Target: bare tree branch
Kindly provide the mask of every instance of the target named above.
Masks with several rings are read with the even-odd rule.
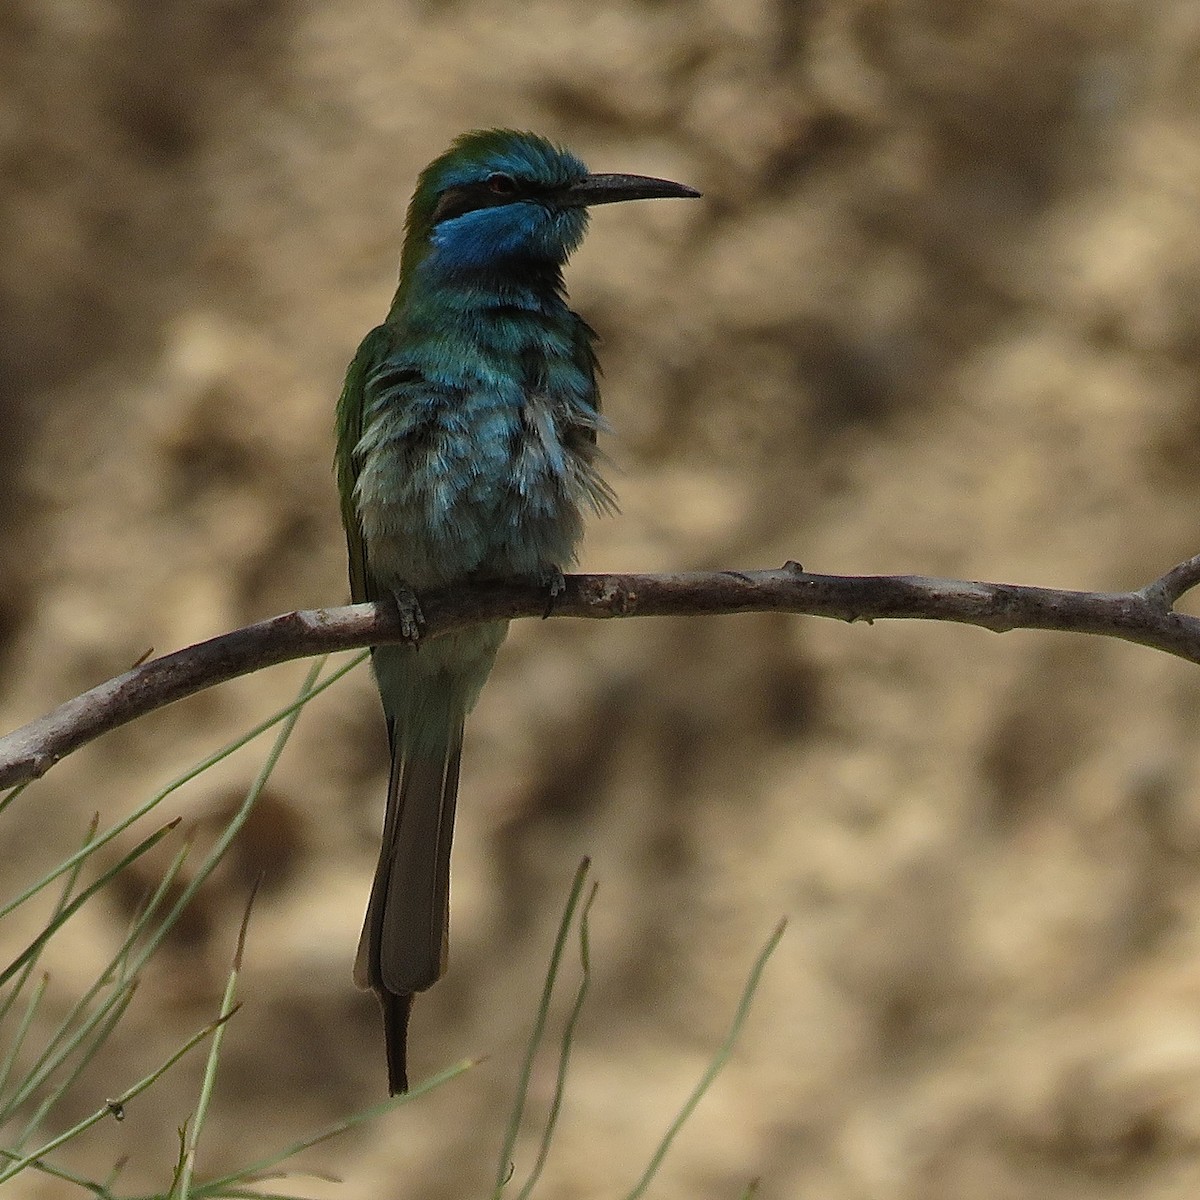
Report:
[[[1000,632],[1018,628],[1067,631],[1117,637],[1200,663],[1200,619],[1173,612],[1174,601],[1200,582],[1200,555],[1137,591],[1124,593],[1081,592],[910,576],[813,576],[792,562],[780,570],[649,575],[568,575],[564,592],[554,600],[552,615],[596,619],[647,616],[785,612],[855,621],[900,618],[952,621]],[[401,640],[398,615],[392,606],[366,604],[283,614],[144,663],[88,691],[0,739],[0,788],[40,777],[58,760],[110,729],[218,683],[288,660]],[[420,596],[427,639],[485,620],[548,616],[546,588],[531,583],[507,582],[472,584]]]

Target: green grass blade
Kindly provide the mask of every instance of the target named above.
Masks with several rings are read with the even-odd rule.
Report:
[[[0,921],[91,854],[118,836],[151,811],[172,793],[292,715],[314,696],[321,693],[363,662],[370,655],[365,650],[337,669],[310,692],[283,707],[238,738],[222,747],[169,783],[144,804],[76,853],[0,908]]]
[[[523,1118],[535,1058],[544,1037],[554,984],[557,978],[566,941],[575,912],[579,902],[590,865],[590,860],[584,857],[576,871],[555,939],[533,1027],[526,1048],[513,1106],[501,1151],[492,1200],[497,1200],[512,1176],[513,1157]]]
[[[40,957],[40,952],[27,960],[16,981],[0,1006],[0,1023],[5,1019],[13,1003],[25,987]],[[68,874],[59,897],[52,911],[51,920],[61,914],[77,884],[83,861],[81,860]],[[85,847],[94,836],[99,823],[99,813],[94,813],[84,839]],[[7,1084],[8,1075],[13,1061],[10,1057],[0,1078],[0,1094]]]
[[[18,1138],[13,1148],[19,1151],[33,1134],[57,1102],[68,1091],[114,1030],[132,999],[138,983],[134,979],[124,989],[113,1005],[106,1007],[107,1018],[97,1034],[86,1047],[85,1052],[66,1077],[57,1084],[43,1100]],[[55,1069],[74,1049],[73,1045],[64,1052],[51,1069]]]
[[[136,985],[136,980],[130,980],[114,990],[101,1006],[96,1009],[79,1028],[53,1050],[44,1050],[0,1113],[0,1121],[6,1121],[12,1118],[19,1107],[24,1104],[93,1033],[99,1026],[99,1044],[89,1045],[87,1056],[89,1060],[112,1032],[112,1026],[105,1028],[102,1024],[115,1007],[123,1012]],[[48,1110],[39,1108],[38,1120]]]
[[[11,788],[0,800],[0,816],[4,812],[13,801],[17,799],[33,780],[26,780],[26,781]]]
[[[193,1035],[175,1052],[152,1072],[71,1128],[57,1135],[36,1150],[15,1160],[0,1172],[0,1184],[4,1183],[50,1153],[106,1118],[110,1118],[115,1110],[125,1107],[132,1100],[150,1087],[177,1062],[199,1043],[211,1035],[226,1018],[222,1018],[209,1024]]]
[[[31,1169],[74,1185],[102,1200],[112,1200],[108,1186],[78,1175],[64,1168],[47,1163],[36,1161],[29,1165]],[[0,1159],[15,1160],[21,1156],[0,1147]]]
[[[130,960],[134,950],[153,922],[159,912],[193,848],[192,833],[190,833],[163,874],[155,890],[132,919],[125,938],[106,968],[107,975],[118,983],[134,977],[135,972],[130,969]]]
[[[224,856],[232,842],[247,820],[293,731],[303,706],[334,679],[354,665],[360,655],[356,660],[317,686],[316,681],[325,662],[324,658],[316,660],[307,674],[296,701],[289,705],[272,747],[238,810],[230,819],[222,833],[187,886],[183,889],[157,931],[144,945],[132,961],[130,970],[135,973],[150,959],[199,889]]]
[[[256,1189],[239,1189],[226,1190],[219,1194],[222,1200],[306,1200],[306,1198],[290,1193],[269,1192]]]
[[[26,1003],[26,1010],[15,1034],[10,1048],[0,1069],[0,1094],[6,1086],[17,1057],[23,1045],[34,1017],[37,1007],[41,1000],[49,983],[49,976],[44,973]],[[0,1117],[8,1108],[7,1103],[0,1112]]]
[[[0,986],[8,982],[27,961],[39,954],[44,946],[63,924],[97,892],[165,837],[179,825],[181,819],[177,818],[160,828],[140,842],[114,866],[108,870],[67,904],[23,952],[6,968],[0,972]]]
[[[589,927],[589,914],[599,886],[594,882],[580,912],[579,931],[581,977],[573,1005],[562,1034],[555,1089],[536,1160],[525,1185],[518,1195],[518,1200],[528,1200],[544,1169],[562,1106],[569,1067],[570,1055],[578,1022],[582,1012],[591,979]]]
[[[228,1189],[243,1186],[255,1177],[260,1177],[297,1154],[413,1101],[450,1081],[476,1065],[478,1060],[465,1060],[439,1073],[403,1094],[395,1096],[340,1121],[317,1134],[298,1141],[264,1159],[229,1174],[193,1186],[188,1200],[204,1200],[231,1195]]]
[[[180,1176],[177,1193],[182,1200],[188,1200],[194,1171],[196,1150],[211,1099],[225,1030],[223,1024],[215,1033],[211,1043],[200,1094],[185,1151],[183,1169]],[[242,965],[248,924],[259,882],[256,881],[245,908],[234,955],[220,1009],[222,1018],[231,1012],[234,1006],[237,982]]]
[[[18,983],[5,999],[0,1014],[10,1009],[48,941],[81,906],[180,823],[176,820],[147,837],[78,896],[71,896],[84,863],[172,792],[270,728],[280,726],[275,742],[237,814],[231,819],[197,873],[161,920],[157,915],[184,862],[189,847],[183,847],[134,923],[123,943],[86,996],[74,1006],[42,1052],[35,1070],[21,1082],[19,1104],[91,1036],[83,1056],[71,1073],[40,1106],[22,1140],[26,1140],[116,1027],[134,991],[137,974],[156,950],[236,836],[270,776],[305,704],[366,659],[364,652],[317,684],[324,660],[314,663],[296,700],[173,781],[128,817],[97,837],[95,820],[81,849],[0,909],[0,919],[66,874],[67,882],[50,923],[0,975],[0,987],[20,973]],[[146,1089],[205,1037],[218,1034],[232,1009],[232,993],[228,991],[222,1006],[223,1017],[200,1031],[161,1066],[108,1105],[28,1154],[0,1152],[9,1161],[0,1171],[0,1184],[29,1167],[46,1168],[41,1159]],[[72,1035],[68,1032],[105,986],[111,986],[113,991]],[[201,1113],[207,1108],[217,1057],[210,1055]],[[110,1195],[107,1186],[80,1179],[79,1184],[100,1198]],[[35,1001],[20,1025],[27,1030]],[[194,1158],[196,1130],[190,1143]],[[21,1031],[17,1049],[26,1037]]]
[[[657,1148],[641,1178],[627,1195],[626,1200],[640,1200],[662,1163],[674,1140],[729,1058],[737,1038],[744,1024],[767,961],[778,945],[786,927],[786,920],[781,920],[761,950],[752,967],[729,1029],[725,1038],[701,1079],[681,1109]]]
[[[111,1189],[116,1183],[121,1173],[127,1165],[129,1160],[129,1155],[122,1155],[118,1157],[101,1187],[101,1194],[106,1198],[110,1196]]]
[[[25,1100],[74,1050],[93,1030],[111,1006],[117,1003],[133,977],[132,973],[120,969],[136,942],[150,922],[182,867],[190,850],[190,843],[184,845],[177,853],[152,896],[132,923],[122,944],[92,985],[76,1003],[49,1038],[39,1057],[26,1073],[26,1080],[13,1101],[0,1110],[1,1121],[13,1107]],[[72,1029],[100,992],[112,983],[115,976],[116,982],[110,994],[100,1006],[71,1034]],[[65,1050],[55,1053],[71,1035]]]

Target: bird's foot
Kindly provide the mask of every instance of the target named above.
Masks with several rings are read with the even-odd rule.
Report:
[[[556,600],[564,593],[566,586],[564,573],[557,565],[545,564],[535,574],[533,578],[537,585],[546,589],[547,593],[547,602],[543,614],[543,619],[547,618],[552,614]]]
[[[419,645],[425,624],[425,619],[416,596],[412,589],[406,585],[400,585],[392,590],[392,596],[399,613],[401,635],[405,641],[415,646]]]

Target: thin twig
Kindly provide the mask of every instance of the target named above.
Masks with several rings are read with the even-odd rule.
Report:
[[[1172,603],[1200,581],[1200,557],[1179,565],[1139,591],[1115,593],[1087,592],[909,576],[840,577],[809,574],[793,563],[779,570],[702,572],[667,575],[568,575],[564,592],[554,600],[552,615],[594,619],[783,612],[866,622],[898,618],[949,621],[1001,632],[1013,629],[1059,630],[1119,638],[1200,663],[1200,619],[1173,612]],[[55,762],[107,731],[210,686],[284,661],[402,640],[398,615],[393,606],[368,604],[284,614],[149,661],[72,699],[0,740],[0,788],[13,786],[43,775]],[[531,582],[471,583],[419,596],[427,639],[486,620],[546,616],[546,590]]]

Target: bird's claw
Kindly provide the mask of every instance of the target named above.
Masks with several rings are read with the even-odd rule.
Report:
[[[557,565],[543,565],[535,576],[536,583],[547,590],[547,602],[543,614],[543,619],[548,618],[553,612],[555,601],[565,592],[566,586],[564,572]]]
[[[425,623],[425,619],[416,596],[412,589],[404,584],[392,590],[392,596],[398,610],[400,622],[400,630],[403,640],[416,646],[420,642]]]

